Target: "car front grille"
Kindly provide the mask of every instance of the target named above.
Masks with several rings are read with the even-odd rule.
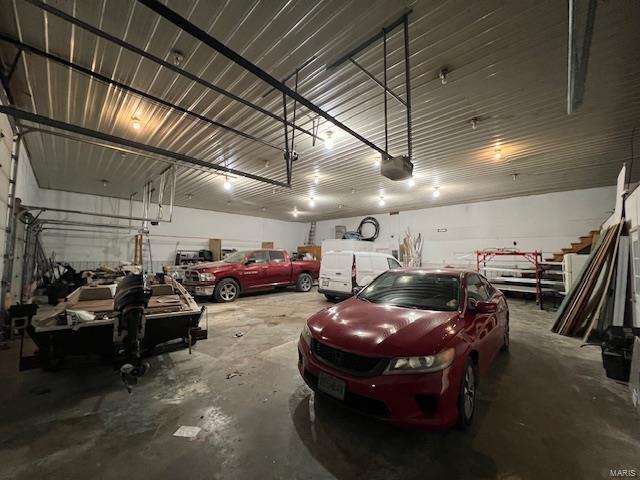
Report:
[[[325,397],[362,413],[373,416],[382,418],[386,418],[390,416],[390,411],[385,402],[369,397],[356,394],[347,390],[345,392],[345,397],[343,401],[341,401],[329,396],[318,390],[318,377],[305,369],[304,374],[304,379],[308,386]]]
[[[362,356],[343,351],[329,346],[314,339],[313,337],[311,346],[312,350],[316,357],[336,369],[355,376],[375,376],[381,374],[388,364],[388,359]]]
[[[194,271],[187,271],[185,274],[185,281],[190,282],[198,282],[200,281],[198,272]]]

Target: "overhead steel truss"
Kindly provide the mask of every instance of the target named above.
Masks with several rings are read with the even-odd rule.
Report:
[[[288,183],[283,182],[220,165],[211,163],[197,158],[128,139],[57,120],[41,115],[7,106],[0,105],[0,112],[10,116],[18,120],[26,121],[90,137],[131,148],[177,160],[188,165],[193,165],[234,175],[282,187],[291,187]]]
[[[412,160],[412,125],[411,114],[412,108],[411,101],[410,68],[409,36],[408,32],[410,10],[390,24],[384,27],[380,31],[328,66],[326,70],[332,70],[348,62],[352,64],[356,67],[384,91],[384,120],[385,142],[385,151],[388,151],[388,94],[405,107],[406,113],[407,151],[408,158]],[[387,40],[389,35],[395,30],[403,26],[405,84],[406,92],[405,94],[406,100],[389,88],[387,82]],[[380,40],[382,40],[383,50],[383,81],[381,81],[358,62],[355,57]]]
[[[295,130],[312,137],[314,142],[322,139],[318,137],[315,122],[311,131],[296,125],[296,108],[298,103],[326,120],[385,157],[389,157],[386,106],[386,93],[391,91],[386,87],[386,74],[383,86],[385,90],[385,148],[383,149],[347,126],[297,92],[298,76],[300,69],[309,64],[315,57],[308,60],[283,82],[278,80],[207,33],[156,0],[137,0],[148,8],[245,69],[282,93],[284,106],[284,118],[217,86],[175,65],[170,63],[39,0],[23,0],[38,8],[189,79],[211,90],[271,117],[284,125],[284,155],[286,170],[286,183],[203,161],[196,158],[106,134],[16,109],[2,112],[61,130],[73,132],[175,159],[193,166],[215,170],[279,186],[291,187],[293,162],[297,157],[294,148]],[[278,145],[250,134],[131,86],[86,67],[5,35],[0,35],[0,40],[14,45],[18,50],[13,66],[13,71],[22,51],[35,54],[143,98],[194,117],[199,120],[274,149],[281,149]],[[403,101],[397,94],[391,93],[393,97],[400,101],[407,107],[409,156],[411,156],[409,74],[408,67],[408,13],[394,25],[383,29],[383,33],[403,23],[405,27],[405,44],[407,75],[407,100]],[[294,99],[293,121],[288,120],[286,110],[286,98]],[[297,89],[293,90],[284,83],[295,74]],[[287,134],[291,127],[291,145]]]

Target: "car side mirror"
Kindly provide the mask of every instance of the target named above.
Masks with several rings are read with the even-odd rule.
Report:
[[[361,290],[362,292],[363,287],[361,286],[354,286],[352,290],[353,295],[357,295]]]
[[[478,313],[488,314],[495,313],[497,310],[497,305],[494,303],[490,302],[478,301],[475,305],[475,311]]]

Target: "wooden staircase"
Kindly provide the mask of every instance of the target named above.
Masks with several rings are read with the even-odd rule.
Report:
[[[572,242],[571,247],[563,248],[561,252],[554,253],[552,257],[546,259],[546,261],[555,262],[562,262],[565,254],[572,253],[590,253],[591,246],[594,244],[597,238],[600,233],[600,230],[591,230],[588,235],[582,236],[580,237],[578,242]]]

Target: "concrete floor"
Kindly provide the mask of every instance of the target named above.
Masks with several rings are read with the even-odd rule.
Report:
[[[553,314],[538,311],[533,304],[511,300],[512,353],[501,355],[491,372],[481,379],[479,402],[474,426],[467,432],[432,433],[397,429],[350,412],[313,395],[298,375],[296,344],[301,325],[307,317],[328,304],[316,291],[306,294],[287,291],[246,297],[230,305],[209,304],[209,340],[199,343],[191,356],[184,350],[163,353],[151,359],[152,369],[129,395],[110,367],[87,363],[52,374],[38,370],[18,374],[15,370],[15,350],[0,352],[0,405],[0,478],[5,479],[219,479],[325,479],[499,478],[503,479],[608,478],[610,468],[640,468],[640,419],[631,406],[627,387],[605,378],[597,348],[579,348],[578,341],[549,333]],[[203,429],[194,440],[172,436],[182,424]]]

